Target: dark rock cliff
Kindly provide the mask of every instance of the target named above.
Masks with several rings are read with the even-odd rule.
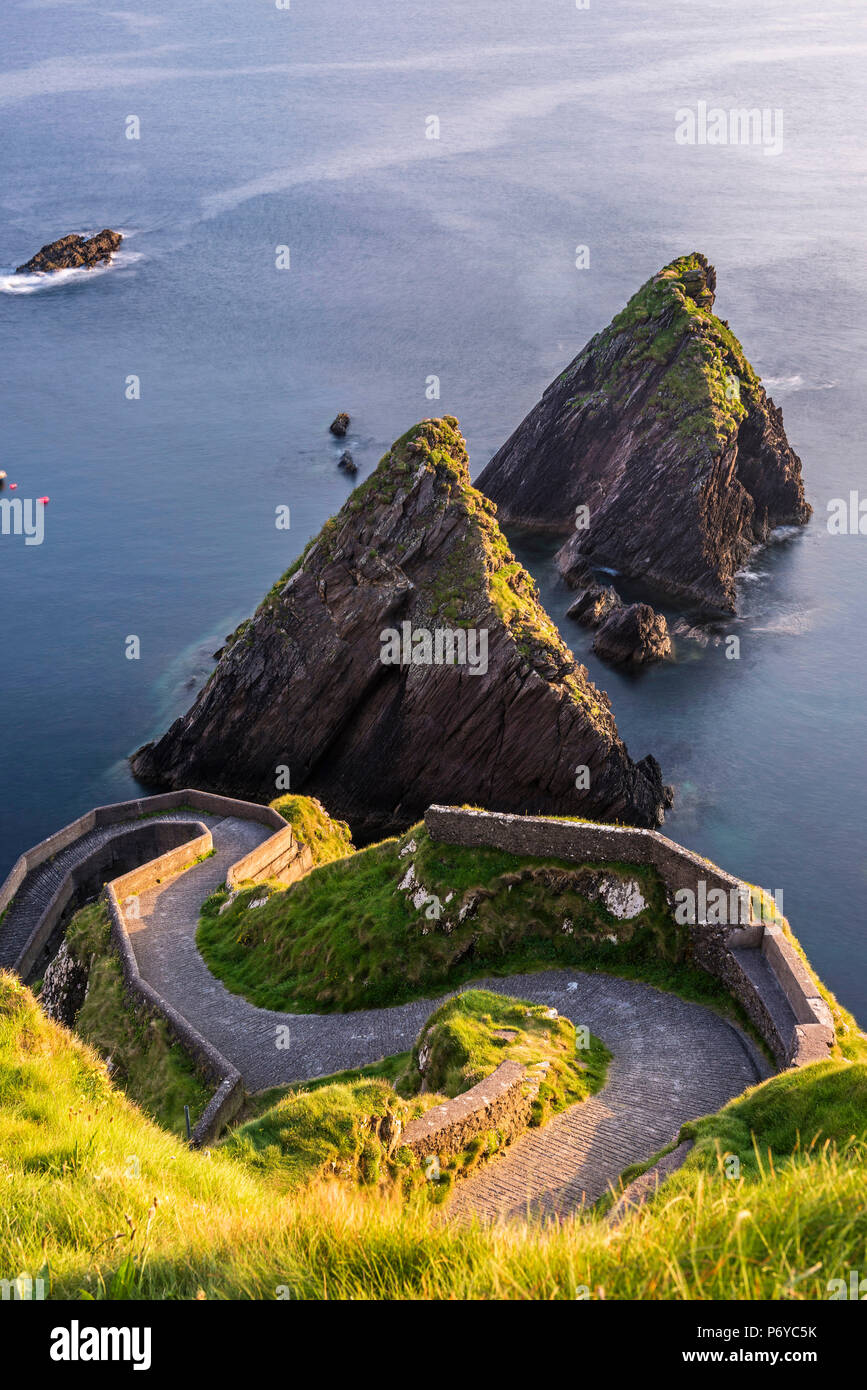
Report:
[[[539,603],[534,582],[510,552],[490,502],[470,486],[465,446],[454,417],[421,422],[396,444],[237,632],[193,706],[161,739],[133,755],[133,772],[147,784],[164,787],[198,786],[264,800],[274,798],[278,767],[289,767],[292,789],[317,796],[363,840],[395,832],[419,817],[431,802],[472,802],[503,811],[577,814],[654,826],[669,798],[653,757],[634,764],[620,738],[607,701],[572,657]],[[425,663],[426,632],[432,641],[443,632],[486,635],[486,672],[473,675],[468,664]],[[420,659],[383,664],[384,633],[406,631]]]
[[[786,439],[781,412],[768,397],[728,325],[712,313],[717,275],[701,254],[676,259],[644,285],[606,330],[595,336],[555,382],[483,471],[476,485],[496,503],[500,522],[571,534],[557,558],[564,575],[582,559],[646,581],[663,592],[711,611],[735,611],[735,575],[753,548],[777,525],[806,523],[811,510],[805,500],[800,461]]]

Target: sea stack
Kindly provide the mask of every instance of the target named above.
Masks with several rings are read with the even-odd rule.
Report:
[[[123,241],[122,234],[110,229],[105,229],[88,239],[78,234],[71,234],[44,246],[27,262],[17,268],[17,273],[41,272],[50,273],[65,269],[90,268],[103,263],[109,263]]]
[[[653,757],[634,763],[619,736],[609,702],[574,659],[539,603],[535,582],[515,559],[495,519],[493,505],[470,485],[466,446],[454,417],[422,421],[399,440],[236,633],[191,709],[161,739],[140,749],[131,760],[135,776],[155,787],[199,786],[269,802],[280,770],[288,766],[293,789],[317,796],[365,842],[404,829],[434,801],[481,804],[501,811],[583,815],[647,826],[657,825],[671,797]]]
[[[800,461],[786,439],[781,412],[769,398],[727,323],[713,315],[717,273],[702,254],[677,259],[645,283],[606,329],[595,336],[563,372],[481,474],[476,485],[496,503],[501,524],[528,527],[570,537],[558,552],[558,565],[567,579],[575,567],[583,574],[587,562],[645,582],[663,594],[710,612],[734,613],[736,605],[735,575],[753,549],[779,524],[805,524],[812,512],[804,496]]]

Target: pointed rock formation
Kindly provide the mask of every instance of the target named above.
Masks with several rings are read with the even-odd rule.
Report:
[[[595,336],[559,377],[481,474],[476,485],[496,503],[500,522],[572,534],[557,556],[564,576],[582,559],[646,581],[661,591],[712,611],[735,612],[735,575],[751,551],[778,524],[804,524],[812,512],[804,497],[800,461],[787,442],[780,410],[770,400],[727,324],[712,313],[717,275],[703,255],[695,254],[676,260],[647,282],[606,330]]]
[[[493,505],[470,485],[465,445],[454,417],[423,422],[402,437],[239,629],[194,705],[161,739],[133,755],[133,771],[147,784],[164,787],[198,786],[268,801],[274,797],[278,767],[288,768],[292,789],[317,796],[364,841],[403,829],[435,801],[479,804],[504,811],[587,815],[653,826],[671,799],[652,756],[634,764],[619,736],[607,697],[596,689],[562,641],[538,601],[535,583],[514,558],[496,522]]]

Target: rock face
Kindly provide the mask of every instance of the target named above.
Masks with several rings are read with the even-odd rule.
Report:
[[[337,437],[343,438],[346,434],[350,423],[350,416],[344,412],[340,412],[336,417],[329,427],[331,433]]]
[[[665,617],[645,603],[616,607],[603,622],[593,642],[593,650],[599,657],[618,665],[639,665],[666,659],[672,656],[672,646]]]
[[[72,1027],[86,997],[89,978],[89,969],[87,965],[79,962],[71,955],[65,939],[55,956],[46,969],[40,994],[40,1004],[48,1016],[68,1027]]]
[[[239,629],[189,712],[132,758],[133,772],[145,783],[160,787],[197,786],[267,801],[274,797],[277,768],[289,766],[292,788],[320,798],[363,841],[404,829],[434,801],[481,804],[503,810],[585,815],[653,826],[671,799],[652,756],[634,764],[619,736],[608,702],[574,660],[539,603],[534,581],[516,561],[493,517],[494,506],[470,486],[465,446],[454,417],[424,421],[402,437]]]
[[[592,583],[582,590],[567,611],[566,616],[574,619],[589,627],[598,627],[614,610],[623,606],[623,601],[613,587]]]
[[[477,485],[497,504],[499,521],[571,535],[557,557],[565,575],[582,559],[612,568],[709,611],[735,612],[735,575],[754,546],[780,524],[804,524],[812,512],[804,497],[800,461],[786,439],[780,410],[770,400],[727,324],[713,315],[716,273],[701,254],[678,258],[646,283],[605,331],[595,336],[559,377],[481,474]]]
[[[28,262],[16,268],[18,273],[35,272],[53,272],[64,269],[77,268],[90,268],[98,264],[110,262],[113,255],[118,249],[123,239],[120,233],[107,229],[89,238],[73,233],[44,246]]]

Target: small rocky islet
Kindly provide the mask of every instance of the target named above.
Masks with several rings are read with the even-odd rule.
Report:
[[[124,240],[121,233],[106,228],[89,237],[73,233],[45,245],[28,261],[17,267],[16,273],[53,273],[67,269],[92,268],[101,264],[108,264]]]
[[[727,322],[713,315],[717,274],[704,255],[697,253],[675,259],[645,283],[605,330],[594,336],[549,388],[480,475],[476,485],[496,503],[500,523],[568,537],[557,552],[557,566],[568,584],[588,592],[597,584],[588,566],[642,582],[660,594],[708,615],[731,615],[737,610],[736,575],[756,546],[766,542],[776,526],[806,524],[812,512],[805,498],[800,461],[786,438],[781,411],[768,396]]]

